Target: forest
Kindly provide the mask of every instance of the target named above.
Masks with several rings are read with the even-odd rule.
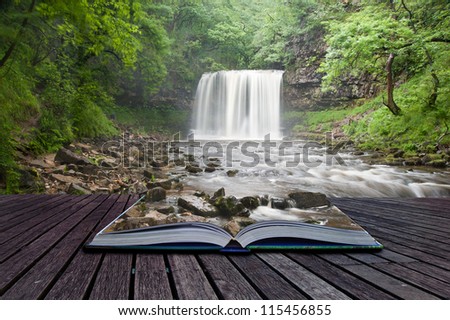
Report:
[[[7,193],[17,192],[21,169],[16,160],[19,154],[38,155],[53,152],[73,141],[118,135],[123,128],[141,133],[170,134],[189,130],[193,96],[201,75],[206,72],[240,69],[285,69],[286,106],[281,118],[292,137],[301,137],[306,133],[333,132],[352,140],[362,150],[399,150],[412,157],[425,152],[445,168],[450,150],[450,53],[450,4],[445,0],[251,0],[247,1],[229,0],[4,0],[0,2],[0,180]],[[305,86],[314,86],[312,93],[302,105],[289,98]]]

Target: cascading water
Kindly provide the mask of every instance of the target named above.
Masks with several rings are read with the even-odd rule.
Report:
[[[255,139],[261,140],[269,133],[271,139],[281,139],[280,122],[280,114],[283,71],[275,70],[241,70],[239,71],[224,71],[203,74],[197,88],[194,109],[194,134],[197,139],[236,139],[240,140]]]

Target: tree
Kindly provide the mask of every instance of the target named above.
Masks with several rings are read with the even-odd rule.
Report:
[[[386,2],[365,1],[356,11],[349,14],[345,20],[332,20],[325,23],[328,31],[326,41],[329,46],[325,60],[321,66],[321,71],[327,73],[323,79],[323,85],[325,89],[332,89],[334,84],[346,76],[360,77],[364,74],[371,74],[376,81],[386,84],[387,101],[384,103],[394,115],[399,115],[401,111],[394,98],[394,90],[397,76],[406,70],[413,71],[409,76],[422,71],[428,65],[431,69],[433,64],[431,49],[434,43],[448,41],[441,36],[444,26],[448,24],[448,15],[442,12],[448,12],[448,5],[443,1],[437,1],[427,4],[422,1],[413,1],[409,8],[403,0],[400,4],[390,0]],[[434,87],[429,104],[433,105],[436,100],[439,83],[436,74],[432,72]],[[427,17],[426,10],[440,14]],[[414,16],[412,9],[418,11]],[[410,67],[414,65],[414,70]]]

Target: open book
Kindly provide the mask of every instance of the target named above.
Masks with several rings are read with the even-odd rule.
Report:
[[[203,221],[175,221],[169,218],[155,225],[133,228],[123,228],[123,221],[129,210],[135,209],[136,203],[97,234],[91,242],[85,245],[86,250],[103,250],[107,249],[126,250],[132,249],[137,250],[200,250],[230,252],[238,252],[254,250],[276,250],[283,249],[287,250],[306,249],[383,249],[382,245],[378,242],[367,232],[336,207],[332,205],[326,207],[303,210],[292,208],[285,210],[274,209],[267,206],[260,206],[254,209],[243,225],[239,230],[229,228],[230,221],[217,218],[210,218]]]

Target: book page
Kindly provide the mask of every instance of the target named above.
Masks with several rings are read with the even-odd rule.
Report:
[[[294,221],[351,230],[361,230],[363,229],[340,210],[329,202],[323,194],[304,192],[291,193],[289,198],[272,198],[268,196],[251,196],[240,198],[232,196],[225,196],[224,189],[219,189],[215,194],[211,196],[202,192],[185,192],[176,197],[170,198],[164,201],[154,202],[146,202],[145,199],[137,203],[105,229],[102,233],[146,228],[160,225],[175,224],[182,222],[195,222],[209,223],[222,228],[231,235],[234,236],[247,226],[264,221],[279,220]]]

